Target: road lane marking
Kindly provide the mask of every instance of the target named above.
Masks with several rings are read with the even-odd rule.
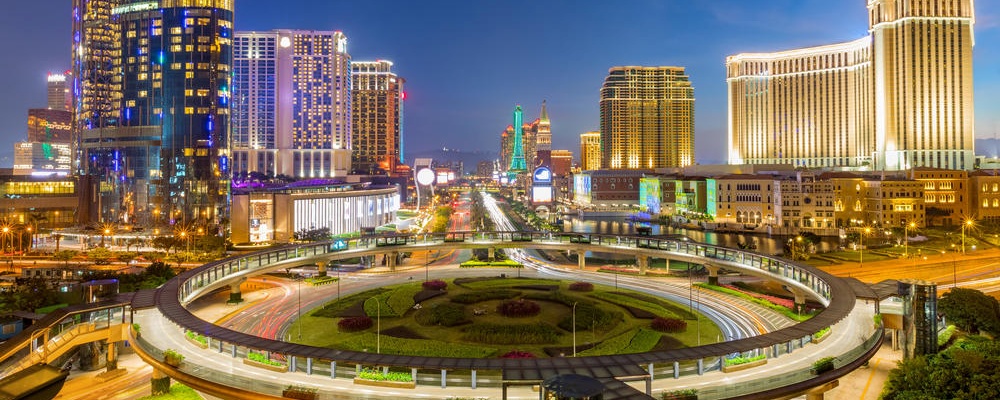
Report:
[[[881,360],[880,358],[875,358],[874,365],[870,366],[871,371],[867,380],[865,386],[859,400],[864,400],[866,396],[867,391],[868,391],[877,368],[876,368]]]

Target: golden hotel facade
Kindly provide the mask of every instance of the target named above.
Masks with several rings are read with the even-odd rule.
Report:
[[[974,164],[974,145],[972,61],[974,10],[972,0],[868,0],[869,35],[851,42],[771,53],[745,53],[727,57],[727,76],[729,119],[728,134],[729,164],[791,164],[808,167],[844,167],[873,170],[902,170],[918,167],[927,167],[970,170]]]

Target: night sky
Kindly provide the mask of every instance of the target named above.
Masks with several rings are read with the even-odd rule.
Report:
[[[553,149],[579,150],[578,134],[599,128],[598,93],[609,67],[623,65],[674,65],[686,67],[696,91],[696,159],[700,164],[725,163],[726,113],[725,56],[742,52],[766,52],[853,40],[867,33],[865,0],[616,0],[508,1],[466,0],[443,1],[237,0],[236,30],[304,29],[341,30],[348,36],[348,50],[354,60],[388,59],[394,62],[396,72],[407,80],[404,129],[407,151],[445,148],[497,151],[500,131],[511,122],[511,112],[515,104],[523,105],[526,121],[536,118],[543,98],[548,101],[553,134]],[[6,1],[0,17],[0,55],[0,167],[12,166],[12,144],[26,137],[27,108],[46,106],[45,79],[47,71],[59,72],[70,68],[70,2],[66,0]],[[979,0],[976,5],[975,79],[977,138],[991,138],[1000,133],[1000,2]]]

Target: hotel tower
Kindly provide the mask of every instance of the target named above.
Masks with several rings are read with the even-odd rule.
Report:
[[[728,158],[730,164],[791,164],[808,167],[846,167],[874,170],[903,170],[921,166],[954,169],[972,169],[974,162],[974,142],[972,64],[974,9],[972,0],[868,0],[869,35],[851,42],[772,53],[745,53],[727,57],[728,105],[729,109]]]
[[[655,67],[625,66],[611,68],[600,91],[600,140],[602,151],[602,169],[650,169],[688,166],[694,163],[694,91],[683,67]]]

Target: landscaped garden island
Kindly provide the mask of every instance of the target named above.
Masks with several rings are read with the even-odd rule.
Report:
[[[531,278],[479,277],[415,282],[372,289],[333,301],[306,314],[295,324],[301,324],[302,336],[297,343],[328,348],[416,356],[474,358],[505,357],[512,358],[573,356],[575,314],[576,356],[590,356],[647,352],[694,346],[715,342],[720,335],[719,329],[712,321],[683,305],[644,293],[589,283]]]

